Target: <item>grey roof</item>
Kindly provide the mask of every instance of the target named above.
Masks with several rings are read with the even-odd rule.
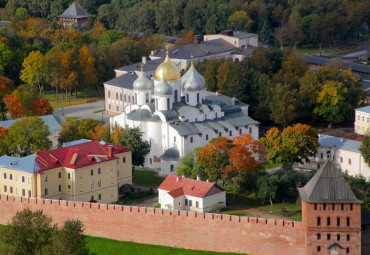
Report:
[[[92,141],[88,139],[80,139],[78,140],[72,141],[64,143],[63,146],[64,147],[66,147],[80,144]]]
[[[162,160],[169,161],[176,161],[180,159],[178,158],[180,158],[178,149],[174,148],[170,148],[166,150],[160,157]]]
[[[46,115],[44,116],[40,116],[40,117],[48,127],[50,132],[61,130],[61,127],[57,119],[52,115]],[[12,120],[0,121],[0,127],[9,128],[12,124],[21,119],[14,119],[16,120]]]
[[[243,112],[239,111],[240,112],[230,113],[232,114],[227,114],[223,117],[225,121],[229,123],[234,126],[245,126],[253,124],[259,125],[259,122],[254,120],[248,116],[246,116]]]
[[[330,65],[330,61],[334,60],[332,59],[334,58],[327,58],[315,56],[308,55],[304,55],[303,57],[304,61],[310,64],[321,65]],[[370,66],[366,65],[359,64],[348,62],[342,62],[342,66],[345,68],[351,68],[352,71],[361,73],[370,74]]]
[[[114,86],[131,90],[133,89],[133,85],[134,81],[139,77],[134,73],[126,73],[124,74],[106,82],[103,84]]]
[[[233,51],[238,48],[223,39],[216,39],[214,40],[204,41],[199,44],[190,44],[174,47],[169,51],[169,57],[172,59],[191,59],[191,55],[195,58],[203,57],[221,53],[226,52]],[[164,58],[166,56],[166,52],[163,50],[159,50],[152,56]]]
[[[340,170],[336,168],[332,160],[328,160],[315,174],[307,184],[303,188],[299,188],[298,190],[302,200],[306,202],[313,203],[363,203],[359,200],[358,200],[350,188],[347,184]]]
[[[154,115],[147,121],[154,122],[160,122],[161,120],[161,119],[158,115]]]
[[[159,96],[165,96],[172,95],[173,91],[173,89],[171,85],[163,78],[162,79],[154,88],[154,95]]]
[[[361,142],[353,140],[342,138],[335,137],[333,136],[320,134],[319,136],[319,140],[318,141],[320,146],[331,148],[334,148],[343,150],[355,152],[359,152],[359,147],[361,144]]]
[[[153,80],[149,79],[145,74],[146,73],[142,72],[141,73],[137,79],[133,82],[133,89],[137,91],[144,91],[151,90],[154,84]]]
[[[173,120],[178,120],[179,118],[179,117],[178,113],[174,110],[168,110],[166,111],[158,111],[161,112],[163,114],[167,122]]]
[[[232,98],[225,95],[214,92],[206,91],[206,99],[210,102],[218,103],[221,102],[228,105],[247,106],[249,105],[235,98]]]
[[[7,26],[11,24],[11,21],[0,21],[0,26]]]
[[[253,37],[257,37],[257,34],[250,33],[238,31],[233,31],[233,33],[232,37],[238,38],[241,39],[249,38]]]
[[[173,123],[169,125],[174,129],[182,136],[190,135],[193,134],[197,134],[201,133],[200,130],[197,129],[193,123],[185,122],[175,122],[177,123]]]
[[[199,91],[205,89],[205,80],[203,76],[199,74],[199,72],[194,68],[193,67],[191,71],[189,68],[190,72],[190,75],[188,79],[186,81],[184,87],[185,91]]]
[[[159,59],[149,60],[143,65],[143,70],[144,72],[148,72],[155,71],[159,64],[161,64],[164,60],[165,54],[164,57]],[[135,71],[139,71],[141,67],[142,62],[139,62],[137,63],[119,68],[118,68],[114,70],[130,72]]]
[[[34,171],[38,171],[39,167],[37,163],[35,162],[36,154],[34,154],[21,158],[12,157],[8,156],[4,156],[0,157],[0,167],[29,173],[34,173]]]
[[[370,113],[370,106],[364,106],[366,107],[362,107],[355,110],[359,111],[367,113]]]
[[[74,1],[61,15],[57,16],[59,18],[86,18],[91,16],[90,14],[86,12],[83,8]]]
[[[151,112],[149,110],[145,109],[137,109],[139,110],[134,110],[127,114],[127,119],[137,121],[144,121],[148,120],[151,116]]]
[[[205,80],[203,76],[197,71],[192,63],[189,69],[181,78],[181,89],[184,89],[185,85],[185,84],[190,78],[193,74],[196,76],[197,80],[201,81],[203,85],[203,89],[205,86]]]

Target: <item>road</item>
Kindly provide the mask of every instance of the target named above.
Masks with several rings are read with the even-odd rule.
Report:
[[[112,117],[104,112],[94,114],[96,113],[93,112],[98,111],[104,109],[104,100],[103,100],[95,102],[82,104],[70,106],[62,108],[58,108],[54,110],[54,115],[59,116],[65,115],[63,116],[66,117],[79,117],[84,119],[86,118],[90,118],[101,121],[103,120],[105,123],[109,122],[109,117]]]

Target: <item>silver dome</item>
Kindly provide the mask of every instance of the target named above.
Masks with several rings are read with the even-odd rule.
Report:
[[[153,83],[153,81],[147,77],[144,73],[145,72],[141,72],[141,73],[138,78],[134,81],[133,86],[133,90],[138,91],[144,91],[151,90]]]
[[[162,79],[155,87],[154,90],[154,95],[159,96],[166,96],[171,95],[173,94],[173,90],[171,85],[163,78]]]
[[[187,72],[182,76],[181,81],[181,89],[183,90],[185,89],[185,85],[187,81],[192,75],[193,72],[196,78],[196,79],[200,81],[205,85],[205,80],[203,76],[197,71],[192,62],[191,66]],[[204,85],[203,88],[205,87]]]
[[[205,79],[197,72],[195,68],[191,71],[190,77],[187,80],[184,86],[185,91],[196,91],[203,90],[205,87]],[[198,74],[200,75],[196,75],[196,71]]]

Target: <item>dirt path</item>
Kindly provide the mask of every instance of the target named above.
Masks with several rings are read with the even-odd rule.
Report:
[[[261,210],[257,208],[250,208],[248,209],[244,209],[243,211],[256,217],[267,218],[277,219],[280,220],[285,220],[287,219],[292,220],[286,217],[276,215],[263,210]]]

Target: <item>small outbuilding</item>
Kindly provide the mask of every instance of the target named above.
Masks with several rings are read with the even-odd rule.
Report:
[[[197,180],[173,175],[168,175],[167,177],[158,188],[158,199],[162,209],[177,210],[184,210],[202,212],[209,212],[215,209],[226,207],[226,191],[214,183],[206,181],[201,181],[198,176]]]
[[[81,6],[74,1],[61,15],[57,16],[57,17],[61,23],[65,26],[74,26],[79,28],[80,29],[86,27],[88,19],[91,15],[92,14],[87,13]]]

